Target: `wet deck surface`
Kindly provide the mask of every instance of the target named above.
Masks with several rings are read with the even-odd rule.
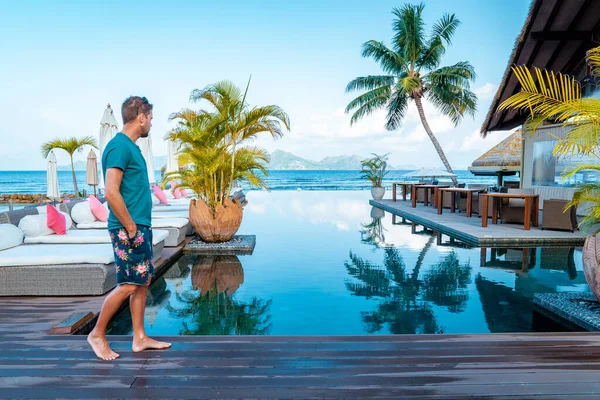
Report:
[[[579,231],[571,232],[548,230],[544,230],[532,226],[530,230],[524,230],[522,224],[492,224],[489,218],[488,227],[481,227],[481,219],[477,215],[467,218],[465,213],[451,213],[449,209],[444,209],[441,215],[437,214],[437,209],[419,204],[413,209],[409,201],[394,201],[387,199],[383,199],[379,201],[370,200],[370,204],[396,215],[438,232],[455,238],[475,247],[541,247],[564,246],[581,246],[584,242],[584,235]]]

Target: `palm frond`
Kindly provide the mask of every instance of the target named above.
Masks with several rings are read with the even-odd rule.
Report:
[[[383,86],[369,91],[359,96],[350,102],[346,108],[345,112],[348,113],[353,110],[357,110],[352,115],[350,123],[353,124],[365,116],[385,106],[389,100],[391,92],[391,88],[388,86]]]
[[[467,89],[449,84],[444,85],[437,85],[428,87],[426,94],[428,100],[443,114],[449,117],[456,127],[466,114],[474,116],[477,109],[477,98],[474,93]]]
[[[388,75],[381,75],[379,76],[373,76],[359,77],[353,80],[348,84],[346,88],[346,92],[350,92],[360,90],[372,90],[380,88],[384,86],[390,86],[394,85],[395,81],[395,77]]]
[[[403,58],[407,64],[414,65],[419,59],[423,49],[425,40],[425,35],[424,31],[425,27],[422,15],[424,4],[414,5],[408,4],[400,8],[394,8],[392,12],[395,17],[392,24],[394,32],[393,42],[394,48]]]
[[[600,46],[587,51],[587,60],[589,67],[590,65],[592,75],[596,76],[596,77],[600,76]]]
[[[600,123],[600,115],[590,111],[584,104],[581,98],[581,86],[574,77],[541,70],[534,67],[535,77],[526,66],[517,66],[512,69],[521,87],[521,91],[501,103],[498,109],[500,111],[510,108],[520,110],[527,113],[531,116],[538,116],[554,122],[564,123],[576,115],[581,119],[594,123]]]
[[[419,69],[424,68],[431,69],[436,68],[440,64],[441,58],[445,52],[445,44],[451,44],[451,40],[456,30],[460,24],[460,21],[456,18],[454,14],[445,14],[439,21],[434,24],[431,35],[420,58],[417,63]]]
[[[406,63],[402,56],[387,47],[384,43],[372,40],[371,40],[363,44],[362,55],[363,58],[373,58],[380,66],[383,71],[387,73],[393,73],[397,74],[407,69]]]
[[[408,97],[402,86],[392,93],[391,100],[388,105],[388,112],[386,118],[386,123],[385,128],[390,131],[398,129],[400,127],[405,116],[408,108]]]

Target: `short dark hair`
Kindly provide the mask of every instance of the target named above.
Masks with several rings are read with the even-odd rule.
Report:
[[[123,103],[121,109],[123,121],[123,124],[126,124],[131,121],[135,120],[140,113],[148,114],[153,110],[153,105],[149,103],[146,97],[134,96],[129,96]]]

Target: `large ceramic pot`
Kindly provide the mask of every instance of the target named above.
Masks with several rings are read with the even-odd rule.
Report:
[[[600,257],[600,234],[587,237],[583,250],[583,267],[586,280],[595,297],[600,301],[600,271],[599,267]]]
[[[375,186],[371,188],[371,192],[373,199],[378,201],[382,199],[385,193],[385,188],[383,187],[375,187]]]
[[[198,235],[204,241],[210,243],[217,243],[230,241],[238,230],[241,224],[243,215],[242,204],[235,200],[225,199],[224,205],[217,205],[214,214],[203,200],[197,200],[193,199],[190,203],[190,207],[189,211],[191,224]]]

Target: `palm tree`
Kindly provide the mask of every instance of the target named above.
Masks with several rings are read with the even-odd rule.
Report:
[[[76,152],[82,152],[84,146],[88,145],[97,149],[97,144],[95,139],[91,136],[87,136],[82,138],[71,137],[69,138],[56,138],[50,141],[43,143],[41,150],[44,158],[47,158],[50,152],[54,149],[61,149],[65,151],[69,154],[70,158],[75,197],[79,201],[79,194],[75,172],[74,167],[73,154]]]
[[[425,5],[412,5],[408,4],[401,8],[394,8],[392,12],[395,17],[393,21],[394,35],[391,48],[379,41],[371,40],[363,44],[362,56],[373,58],[380,66],[384,75],[369,76],[356,78],[347,85],[346,92],[366,91],[346,106],[346,113],[352,112],[351,124],[379,109],[387,109],[386,129],[391,131],[400,127],[407,111],[409,100],[414,101],[423,126],[448,172],[453,173],[445,154],[427,121],[423,108],[422,98],[427,99],[443,114],[449,117],[456,127],[466,113],[474,117],[477,101],[476,95],[470,90],[470,84],[476,77],[473,66],[468,61],[462,61],[450,66],[439,67],[443,55],[460,23],[454,14],[450,15],[446,14],[434,25],[430,35],[426,34],[422,13]],[[456,186],[458,181],[453,177],[453,181]]]
[[[498,110],[514,109],[529,113],[529,118],[524,127],[533,132],[540,126],[548,121],[573,126],[565,138],[558,140],[553,155],[560,157],[569,157],[575,155],[585,156],[600,160],[599,134],[600,130],[600,98],[582,98],[581,84],[573,77],[533,68],[533,73],[525,66],[512,67],[515,76],[521,85],[521,91],[507,99],[499,106]],[[591,229],[593,234],[600,232],[600,184],[596,182],[582,185],[578,187],[568,207],[583,206],[588,209],[588,213],[579,224],[581,230]],[[600,46],[588,51],[588,63],[593,76],[600,77]],[[563,178],[567,179],[584,170],[600,171],[600,162],[593,164],[583,164],[567,169],[563,174]]]
[[[250,79],[243,93],[234,83],[224,80],[208,86],[203,89],[194,89],[190,96],[190,101],[197,102],[204,100],[211,104],[214,109],[211,113],[214,117],[211,128],[219,131],[223,134],[231,155],[231,173],[234,173],[236,156],[239,145],[253,140],[261,133],[267,132],[274,138],[278,138],[284,135],[283,127],[289,131],[290,127],[289,116],[279,106],[271,105],[256,107],[250,107],[246,102],[247,93],[249,89]],[[234,181],[230,181],[232,187]]]

